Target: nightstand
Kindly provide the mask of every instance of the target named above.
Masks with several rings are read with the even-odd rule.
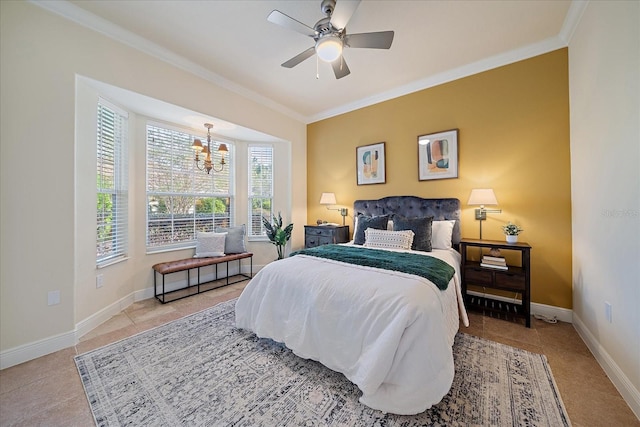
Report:
[[[486,311],[501,313],[510,316],[524,318],[526,327],[530,327],[531,320],[530,303],[530,254],[531,246],[526,243],[508,243],[500,241],[486,240],[462,239],[460,243],[462,282],[462,291],[467,307],[480,309]],[[480,266],[480,261],[470,261],[467,256],[467,251],[471,246],[483,249],[498,249],[502,251],[515,251],[520,253],[520,266],[508,265],[505,269]],[[515,292],[522,295],[521,303],[500,301],[489,296],[478,297],[466,294],[468,285],[480,286],[486,288]]]
[[[305,225],[305,248],[310,248],[323,245],[330,244],[345,243],[349,241],[349,226],[328,226],[330,225],[323,226]]]

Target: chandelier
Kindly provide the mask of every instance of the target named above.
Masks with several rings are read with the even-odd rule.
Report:
[[[206,171],[208,175],[212,169],[216,172],[221,172],[224,168],[225,163],[224,156],[228,151],[227,145],[221,142],[217,150],[217,151],[221,153],[220,169],[215,168],[212,163],[211,140],[210,130],[214,125],[206,122],[204,125],[207,129],[207,146],[203,145],[200,139],[195,139],[191,147],[195,150],[195,164],[198,169],[202,171]],[[201,167],[199,154],[205,155],[205,158]]]

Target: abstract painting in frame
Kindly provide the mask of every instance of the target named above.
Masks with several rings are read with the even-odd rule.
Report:
[[[358,185],[386,183],[385,150],[385,142],[357,147],[356,152],[357,182]]]
[[[419,177],[419,181],[428,180],[450,178],[458,178],[458,129],[454,129],[431,134],[418,136]]]

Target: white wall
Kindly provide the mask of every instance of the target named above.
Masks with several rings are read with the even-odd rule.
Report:
[[[640,274],[640,5],[637,1],[615,2],[593,2],[588,4],[569,45],[573,248],[573,298],[574,324],[634,411],[640,417]],[[612,305],[612,323],[605,316],[605,301]]]
[[[90,182],[83,181],[89,174],[86,146],[82,145],[87,137],[75,123],[90,113],[76,110],[76,76],[80,75],[263,132],[290,142],[287,174],[296,178],[283,185],[288,193],[286,204],[287,219],[299,224],[306,222],[306,125],[218,86],[26,2],[0,2],[0,122],[1,201],[0,212],[0,367],[5,367],[36,356],[74,344],[76,327],[86,316],[122,302],[135,291],[150,285],[152,278],[150,266],[163,256],[140,257],[101,270],[105,275],[105,286],[99,291],[95,289],[95,261],[87,265],[89,243],[96,227],[87,230],[89,205],[84,188],[94,184],[95,174],[91,172]],[[137,171],[130,182],[139,199],[139,189],[144,187],[144,174]],[[131,231],[144,235],[144,223],[134,211]],[[47,306],[47,292],[60,290],[61,304]],[[302,227],[298,227],[293,236],[293,247],[301,246],[303,241]],[[140,163],[140,150],[132,150],[133,162]],[[138,240],[133,242],[136,254],[144,244]],[[179,252],[165,256],[169,260]],[[93,96],[90,90],[83,95]]]

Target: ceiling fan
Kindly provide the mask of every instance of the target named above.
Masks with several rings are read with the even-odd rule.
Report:
[[[394,36],[394,31],[389,31],[353,34],[346,34],[346,25],[360,3],[360,0],[321,0],[321,10],[326,16],[318,21],[312,28],[300,22],[277,10],[273,10],[268,17],[268,21],[305,35],[314,39],[315,45],[280,65],[287,68],[292,68],[310,57],[315,53],[320,60],[331,63],[336,79],[349,75],[350,71],[343,57],[343,47],[359,48],[390,49]]]

